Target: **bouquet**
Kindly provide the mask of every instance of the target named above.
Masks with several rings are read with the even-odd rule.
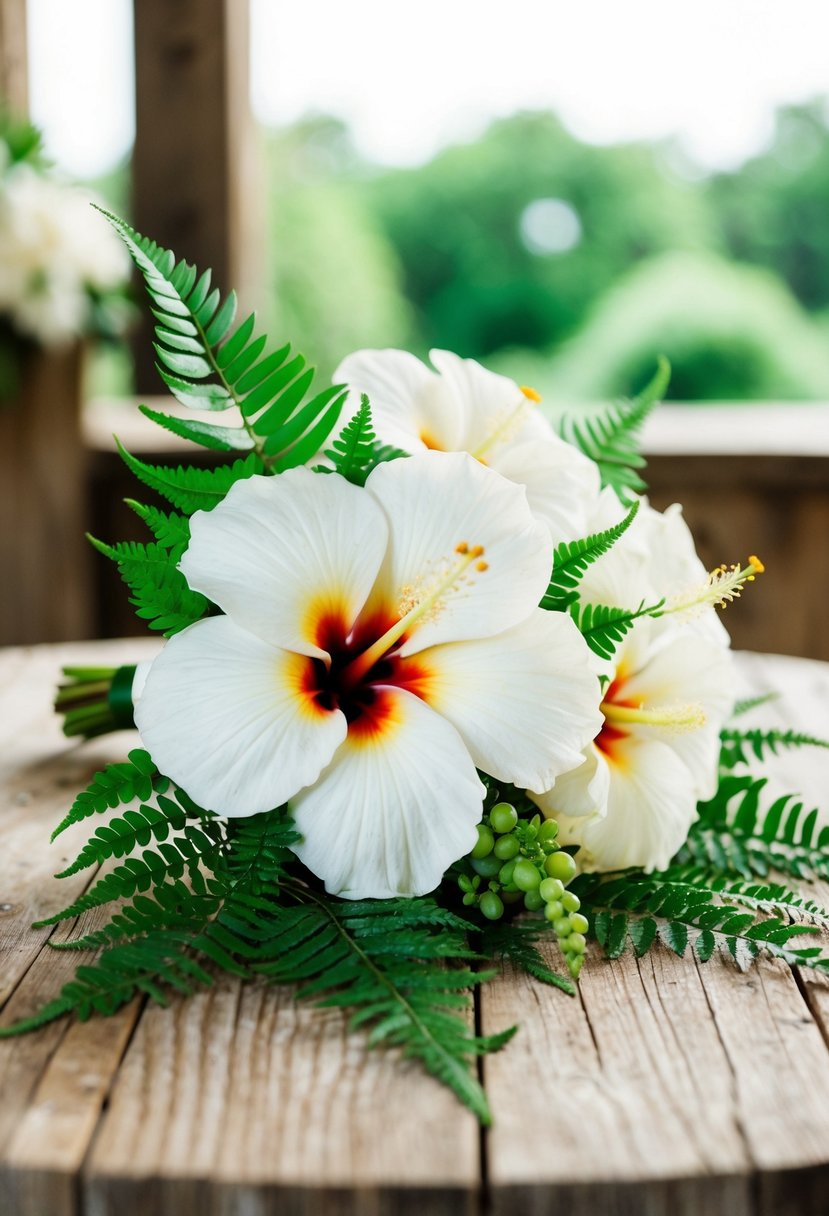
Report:
[[[105,908],[88,932],[56,948],[102,951],[34,1016],[0,1032],[21,1033],[64,1014],[110,1013],[139,992],[159,1002],[209,983],[216,968],[260,982],[294,984],[297,998],[348,1008],[370,1047],[393,1047],[418,1060],[487,1123],[491,1114],[470,1065],[476,1055],[500,1049],[513,1032],[481,1037],[469,1025],[469,992],[503,960],[572,995],[591,938],[608,957],[665,945],[703,960],[722,950],[743,966],[763,951],[795,964],[829,970],[819,947],[799,943],[829,916],[784,879],[829,875],[829,830],[787,797],[764,806],[764,779],[746,772],[746,762],[783,746],[827,745],[798,733],[742,728],[739,717],[758,702],[737,704],[730,642],[717,613],[764,570],[759,558],[706,572],[677,505],[661,514],[644,497],[635,437],[668,383],[664,362],[640,396],[554,430],[539,410],[538,393],[448,352],[433,351],[431,368],[403,351],[360,351],[344,360],[331,387],[313,391],[313,371],[287,344],[271,351],[251,315],[234,327],[236,300],[211,288],[211,279],[110,216],[145,281],[155,317],[159,374],[187,414],[143,413],[173,432],[224,455],[215,467],[158,467],[121,450],[136,479],[167,506],[130,501],[152,538],[143,543],[92,543],[118,566],[140,617],[168,639],[153,662],[113,669],[69,668],[56,700],[70,737],[136,725],[142,743],[80,791],[54,835],[88,817],[99,824],[64,875],[103,866],[85,893],[44,925]],[[550,967],[538,943],[556,940],[560,967]]]
[[[87,335],[113,337],[123,330],[128,314],[127,287],[130,262],[123,247],[110,231],[95,221],[88,193],[63,182],[51,170],[42,153],[39,132],[29,124],[0,116],[0,397],[10,397],[16,389],[20,360],[31,346],[55,348]]]

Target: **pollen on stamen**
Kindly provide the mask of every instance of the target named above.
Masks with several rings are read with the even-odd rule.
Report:
[[[489,569],[489,564],[485,561],[481,560],[476,563],[475,569],[479,572],[483,573]]]
[[[527,399],[537,404],[542,402],[542,396],[533,388],[529,386],[519,386],[520,390]]]
[[[462,541],[457,544],[455,548],[455,552],[461,555],[466,555],[469,551],[469,547],[467,542]]]
[[[479,545],[474,545],[469,551],[470,556],[473,558],[479,558],[483,556],[485,552],[484,546]]]

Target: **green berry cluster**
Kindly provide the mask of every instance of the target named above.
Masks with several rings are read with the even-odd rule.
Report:
[[[576,865],[571,855],[557,843],[558,825],[555,820],[543,820],[537,814],[531,818],[521,818],[512,803],[498,801],[485,815],[478,829],[478,839],[470,854],[460,865],[457,879],[464,905],[477,907],[484,918],[495,922],[503,916],[506,906],[521,903],[529,911],[542,912],[554,930],[571,974],[576,978],[582,967],[589,921],[579,912],[580,902],[577,896],[565,888],[576,874]]]

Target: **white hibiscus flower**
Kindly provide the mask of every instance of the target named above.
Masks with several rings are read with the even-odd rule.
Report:
[[[447,867],[474,846],[484,793],[475,765],[499,779],[540,790],[582,760],[581,750],[602,725],[587,649],[569,618],[536,608],[549,576],[552,546],[546,529],[531,517],[524,491],[462,454],[432,453],[379,465],[363,488],[304,469],[237,482],[211,513],[196,513],[181,567],[191,587],[204,593],[227,614],[198,622],[172,638],[150,668],[136,707],[136,723],[157,765],[201,804],[224,816],[254,815],[288,801],[303,840],[295,851],[331,892],[354,898],[420,894],[435,888]]]
[[[540,397],[531,389],[519,387],[512,379],[489,371],[476,362],[439,349],[429,353],[436,372],[407,352],[396,350],[362,350],[347,357],[335,371],[334,381],[348,384],[353,390],[352,406],[356,409],[358,394],[365,393],[370,399],[375,430],[380,440],[412,454],[426,450],[465,451],[509,479],[525,486],[531,511],[547,523],[556,541],[586,535],[585,523],[599,493],[600,481],[596,465],[570,444],[560,439],[536,407]]]
[[[534,797],[545,814],[559,820],[561,842],[580,845],[578,860],[584,869],[609,870],[638,865],[647,869],[664,867],[683,842],[695,817],[697,800],[711,797],[716,787],[720,729],[733,707],[734,671],[728,636],[703,590],[710,584],[677,506],[662,515],[642,502],[636,521],[611,551],[589,568],[580,587],[583,600],[630,607],[644,599],[652,603],[677,593],[676,605],[698,602],[696,614],[670,613],[658,619],[639,619],[620,645],[609,668],[600,708],[605,722],[598,736],[585,751],[585,765],[556,779],[552,788]],[[603,495],[601,509],[592,521],[591,531],[618,520],[618,503]]]

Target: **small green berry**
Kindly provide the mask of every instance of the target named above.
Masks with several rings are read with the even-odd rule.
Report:
[[[533,863],[525,858],[520,858],[515,864],[512,877],[516,885],[522,890],[526,892],[538,888],[541,882],[539,871]]]
[[[471,852],[472,859],[480,859],[492,852],[495,841],[491,829],[484,824],[479,824],[477,829],[478,833],[478,839]]]
[[[553,878],[557,878],[566,884],[576,875],[577,865],[570,854],[562,851],[557,851],[546,858],[545,865],[546,873]]]
[[[547,819],[539,826],[538,838],[541,843],[548,842],[552,842],[558,836],[559,826],[555,819]]]
[[[578,979],[584,960],[584,954],[574,954],[566,957],[568,969],[573,979]]]
[[[519,851],[519,843],[514,835],[508,834],[499,837],[494,846],[494,854],[505,861],[515,857]]]
[[[465,906],[472,906],[477,902],[477,898],[475,894],[471,892],[467,892],[463,897],[462,901]]]
[[[589,923],[586,917],[577,912],[570,913],[570,920],[573,932],[579,934],[585,934],[589,927]]]
[[[580,954],[584,953],[586,946],[586,939],[581,932],[573,932],[562,944],[567,951],[573,954]]]
[[[509,833],[516,824],[518,820],[518,815],[516,810],[511,804],[504,802],[500,802],[495,805],[490,812],[490,822],[493,829],[496,833],[503,834]]]
[[[545,902],[557,900],[562,900],[563,904],[564,886],[560,880],[548,877],[542,881],[539,890]]]
[[[568,912],[576,912],[580,907],[580,900],[574,893],[567,891],[562,897],[562,902],[565,908]]]
[[[510,860],[501,865],[498,873],[499,881],[506,886],[512,884],[515,865],[515,860]]]
[[[527,910],[532,911],[538,911],[544,905],[544,901],[540,893],[538,888],[527,891],[524,895],[524,904]]]
[[[502,917],[504,910],[504,905],[500,897],[495,893],[491,891],[487,891],[480,897],[480,910],[483,916],[490,920],[497,920]]]
[[[570,919],[564,915],[553,923],[553,927],[556,934],[560,939],[564,939],[569,938],[572,930]]]
[[[471,864],[476,873],[486,878],[494,878],[501,868],[502,862],[494,854],[490,854],[484,857],[471,859]]]
[[[545,915],[550,922],[554,922],[562,917],[564,913],[563,905],[560,900],[548,901],[545,910]]]

